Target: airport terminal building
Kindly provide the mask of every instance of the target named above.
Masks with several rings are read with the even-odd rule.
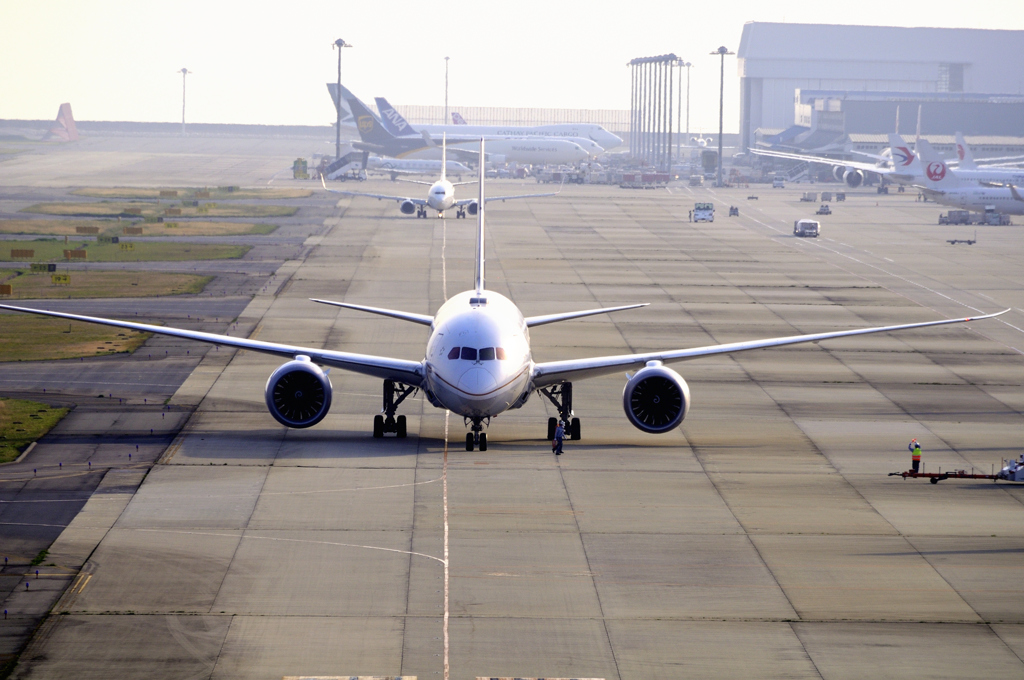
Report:
[[[901,133],[916,130],[917,109],[922,106],[922,133],[950,135],[957,131],[973,135],[1024,136],[1024,73],[1007,65],[1024,64],[1024,31],[767,23],[753,22],[745,24],[737,56],[741,93],[740,131],[742,148],[754,147],[759,133],[795,140],[794,145],[808,150],[826,148],[846,135],[887,133],[893,130],[899,105]]]

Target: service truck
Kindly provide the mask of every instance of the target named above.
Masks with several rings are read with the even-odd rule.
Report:
[[[714,222],[714,204],[710,202],[697,202],[694,207],[692,220],[695,222]]]
[[[793,235],[799,237],[812,237],[816,238],[820,232],[820,224],[818,221],[807,219],[801,219],[794,222]]]

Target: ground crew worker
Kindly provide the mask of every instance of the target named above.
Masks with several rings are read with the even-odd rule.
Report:
[[[921,446],[915,437],[908,445],[908,450],[910,450],[912,454],[912,468],[913,472],[918,473],[919,471],[921,459]]]
[[[556,428],[553,443],[553,448],[556,455],[561,455],[563,448],[563,443],[565,432],[564,421],[560,420]]]

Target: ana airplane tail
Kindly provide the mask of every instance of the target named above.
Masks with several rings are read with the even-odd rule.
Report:
[[[398,136],[415,135],[419,134],[394,107],[389,104],[385,98],[377,97],[375,101],[382,120],[383,124],[391,134]]]
[[[77,141],[79,137],[69,103],[62,103],[59,108],[58,114],[54,123],[47,133],[46,138],[56,138],[65,141]]]
[[[452,112],[451,115],[453,124],[458,125],[467,125],[466,120],[457,112]]]
[[[928,188],[938,191],[961,188],[965,184],[951,172],[946,164],[934,150],[926,139],[920,139],[917,146],[921,159],[921,163],[924,169],[924,177]]]
[[[957,153],[959,161],[958,167],[962,169],[976,169],[977,165],[969,148],[961,132],[956,132],[955,136]]]
[[[346,102],[355,119],[355,123],[363,142],[378,145],[382,145],[394,139],[394,135],[388,131],[380,119],[349,90],[342,85],[341,92],[342,99]]]

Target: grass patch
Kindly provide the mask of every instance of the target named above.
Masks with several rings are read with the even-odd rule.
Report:
[[[13,461],[33,442],[39,439],[57,424],[69,411],[65,408],[55,408],[43,403],[20,399],[0,398],[0,463]],[[44,551],[37,556],[38,561],[32,561],[33,565],[40,564],[46,556]]]
[[[73,322],[16,312],[0,314],[0,362],[50,360],[99,356],[135,352],[152,334],[82,322]]]
[[[71,192],[75,195],[99,198],[141,199],[152,198],[161,198],[160,191],[176,191],[175,199],[184,200],[264,199],[275,200],[305,198],[312,195],[312,190],[293,188],[235,188],[231,191],[229,187],[203,188],[153,188],[113,187],[111,188],[82,188]],[[206,192],[209,196],[200,196],[201,192]]]
[[[242,257],[252,247],[243,245],[178,243],[149,241],[133,242],[133,250],[122,250],[120,246],[129,240],[126,238],[119,244],[69,239],[66,244],[64,240],[50,239],[40,239],[29,241],[0,241],[0,258],[9,255],[11,249],[31,249],[35,251],[34,256],[28,261],[43,262],[64,261],[63,250],[85,249],[87,253],[86,261],[97,262],[168,261],[225,259],[236,259]]]
[[[130,241],[132,237],[124,234],[124,227],[139,227],[143,229],[142,236],[224,236],[254,234],[269,234],[279,227],[274,224],[226,222],[201,220],[154,222],[143,222],[138,220],[120,221],[113,219],[47,219],[16,219],[0,220],[0,233],[52,236],[78,236],[76,228],[80,226],[99,228],[99,235],[108,236],[116,236]]]
[[[39,552],[35,558],[30,562],[31,566],[37,566],[41,564],[46,558],[48,554],[48,549],[44,549]]]
[[[139,210],[138,216],[145,218],[168,217],[172,219],[176,217],[230,217],[255,218],[288,217],[297,213],[299,207],[293,206],[250,204],[219,204],[214,202],[202,203],[198,206],[182,205],[181,201],[151,202],[109,201],[86,203],[40,203],[24,208],[21,212],[74,217],[113,217],[129,215],[128,209]],[[181,212],[170,215],[166,214],[170,208]]]
[[[71,275],[71,285],[56,285],[52,283],[51,274],[18,270],[0,270],[0,282],[12,285],[13,295],[4,299],[104,298],[115,297],[146,297],[200,293],[214,277],[210,276],[157,272],[93,271],[60,271]]]

